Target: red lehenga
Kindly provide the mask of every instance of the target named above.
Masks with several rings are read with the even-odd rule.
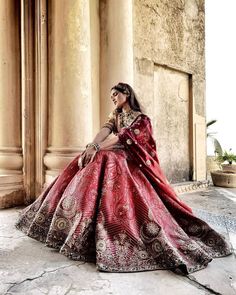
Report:
[[[21,230],[31,237],[45,243],[49,246],[57,249],[63,254],[74,260],[81,260],[95,262],[98,270],[113,272],[127,272],[162,269],[170,269],[177,272],[190,273],[205,267],[215,257],[225,256],[231,253],[231,248],[225,238],[214,230],[205,222],[193,215],[192,210],[178,199],[174,191],[167,181],[159,165],[155,142],[152,136],[152,129],[150,120],[145,114],[138,114],[131,124],[121,129],[118,134],[120,142],[124,149],[102,150],[97,153],[94,160],[81,170],[78,166],[79,155],[73,160],[40,196],[35,202],[24,209],[16,225]]]

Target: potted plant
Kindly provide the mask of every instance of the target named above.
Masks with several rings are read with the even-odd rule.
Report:
[[[216,160],[221,166],[224,171],[230,171],[236,173],[236,164],[234,164],[232,163],[234,162],[236,163],[236,154],[232,153],[232,149],[230,149],[229,152],[225,151],[222,154],[218,153]],[[226,162],[228,163],[225,163]]]
[[[236,165],[232,163],[236,161],[236,154],[234,154],[231,150],[230,148],[229,152],[225,151],[222,153],[218,153],[216,160],[220,165],[222,168],[222,170],[211,171],[211,175],[213,183],[215,186],[228,187],[236,187]],[[227,164],[224,163],[227,162]]]

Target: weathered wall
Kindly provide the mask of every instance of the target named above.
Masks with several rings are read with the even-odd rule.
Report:
[[[147,112],[153,120],[154,130],[161,164],[171,182],[188,180],[195,168],[193,179],[205,179],[205,173],[205,139],[204,135],[205,121],[205,77],[204,68],[205,64],[204,57],[204,0],[164,0],[160,1],[152,0],[134,0],[133,14],[134,18],[134,63],[135,69],[134,86]],[[196,129],[204,133],[200,141],[196,146]]]

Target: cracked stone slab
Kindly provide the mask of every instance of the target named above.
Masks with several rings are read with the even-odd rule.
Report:
[[[210,186],[206,189],[201,191],[195,192],[189,192],[178,195],[182,200],[191,206],[197,209],[204,209],[212,213],[220,215],[236,217],[236,189],[222,188]]]
[[[207,268],[192,274],[188,278],[193,282],[207,287],[212,290],[213,294],[232,295],[236,295],[236,213],[236,203],[234,200],[234,195],[236,201],[236,189],[225,189],[213,187],[201,192],[194,192],[190,194],[184,194],[179,197],[192,207],[195,214],[200,218],[204,220],[216,230],[226,236],[229,240],[234,250],[234,254],[227,257],[214,259],[208,266]]]
[[[236,233],[236,218],[234,217],[221,215],[213,213],[210,213],[209,211],[197,209],[193,208],[193,211],[197,216],[205,221],[217,229],[218,228],[219,230],[224,229],[228,230],[226,231],[229,232]]]
[[[117,295],[126,293],[130,295],[163,294],[171,294],[175,289],[175,295],[185,294],[200,295],[208,294],[205,290],[191,284],[187,281],[183,282],[178,275],[168,271],[155,271],[132,273],[112,273],[98,272],[94,264],[73,261],[62,255],[53,249],[43,246],[45,245],[28,237],[18,238],[13,237],[18,234],[13,227],[18,215],[14,209],[8,209],[0,212],[0,223],[6,223],[9,225],[0,228],[0,235],[5,237],[1,242],[0,255],[1,259],[0,270],[0,294],[11,295],[15,294],[30,295],[47,294],[51,295],[62,294],[76,295],[79,294],[88,295],[92,294],[101,295],[105,295],[112,294]],[[9,248],[8,240],[11,240],[12,246]]]
[[[46,294],[54,295],[59,294],[66,294],[75,295],[79,294],[88,295],[92,294],[101,295],[106,295],[111,294],[120,295],[127,294],[131,295],[154,294],[172,294],[174,289],[176,295],[185,294],[200,295],[211,294],[205,292],[205,290],[188,283],[182,281],[174,274],[167,271],[142,272],[138,273],[115,273],[103,273],[97,272],[95,266],[87,263],[78,267],[76,265],[58,269],[54,271],[45,273],[44,275],[37,275],[27,280],[26,279],[14,284],[8,286],[8,290],[1,294],[37,295]]]
[[[95,265],[90,263],[84,263],[70,260],[53,249],[46,247],[41,243],[23,235],[20,231],[16,230],[14,226],[20,209],[18,208],[0,210],[0,294],[12,295],[14,294],[31,295],[46,294],[53,295],[60,294],[79,295],[77,294],[88,295],[92,294],[101,295],[117,295],[122,294],[136,295],[163,294],[167,295],[171,294],[178,295],[205,295],[209,294],[236,295],[236,259],[234,255],[223,258],[214,259],[207,268],[187,276],[180,276],[168,271],[155,271],[132,273],[107,273],[97,271]],[[235,202],[230,199],[222,197],[222,192],[219,194],[207,190],[196,193],[192,196],[186,194],[185,199],[189,198],[186,202],[194,209],[199,217],[207,219],[211,224],[221,232],[228,235],[231,241],[235,241],[234,222],[234,218],[232,213],[236,206]],[[204,193],[211,194],[211,196],[202,196]],[[206,200],[201,205],[202,198]],[[224,210],[219,209],[224,206]]]
[[[232,295],[236,295],[236,259],[234,255],[232,255],[227,257],[214,259],[208,266],[207,268],[200,271],[201,272],[196,272],[190,275],[190,277],[200,284],[214,290],[215,293],[211,293],[213,294]]]
[[[13,282],[7,282],[5,283],[9,286],[4,294],[15,294],[13,293],[21,294],[19,293],[26,294],[39,294],[48,294],[49,289],[51,293],[51,287],[47,288],[45,288],[45,280],[46,282],[50,279],[50,275],[56,272],[56,276],[58,280],[59,279],[61,275],[60,285],[62,286],[57,286],[58,284],[57,282],[54,287],[52,284],[52,289],[55,289],[56,293],[54,294],[65,294],[69,289],[72,285],[67,279],[66,282],[64,277],[59,271],[75,266],[74,264],[68,264],[70,265],[61,266],[55,269],[48,270],[44,270],[41,274],[36,275],[27,277],[24,279],[19,281]],[[40,281],[43,281],[44,283],[41,287],[39,284]],[[75,265],[78,266],[84,263]],[[52,283],[50,280],[50,284]],[[69,283],[69,287],[68,289],[68,285]]]
[[[236,218],[214,214],[206,211],[193,208],[193,211],[195,214],[197,216],[208,223],[210,226],[220,233],[227,237],[230,242],[235,253],[236,253]]]

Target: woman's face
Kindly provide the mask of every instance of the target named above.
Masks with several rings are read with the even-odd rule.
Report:
[[[111,92],[111,98],[117,109],[118,108],[122,108],[127,102],[128,104],[127,99],[127,95],[120,92],[115,89],[112,89]]]

